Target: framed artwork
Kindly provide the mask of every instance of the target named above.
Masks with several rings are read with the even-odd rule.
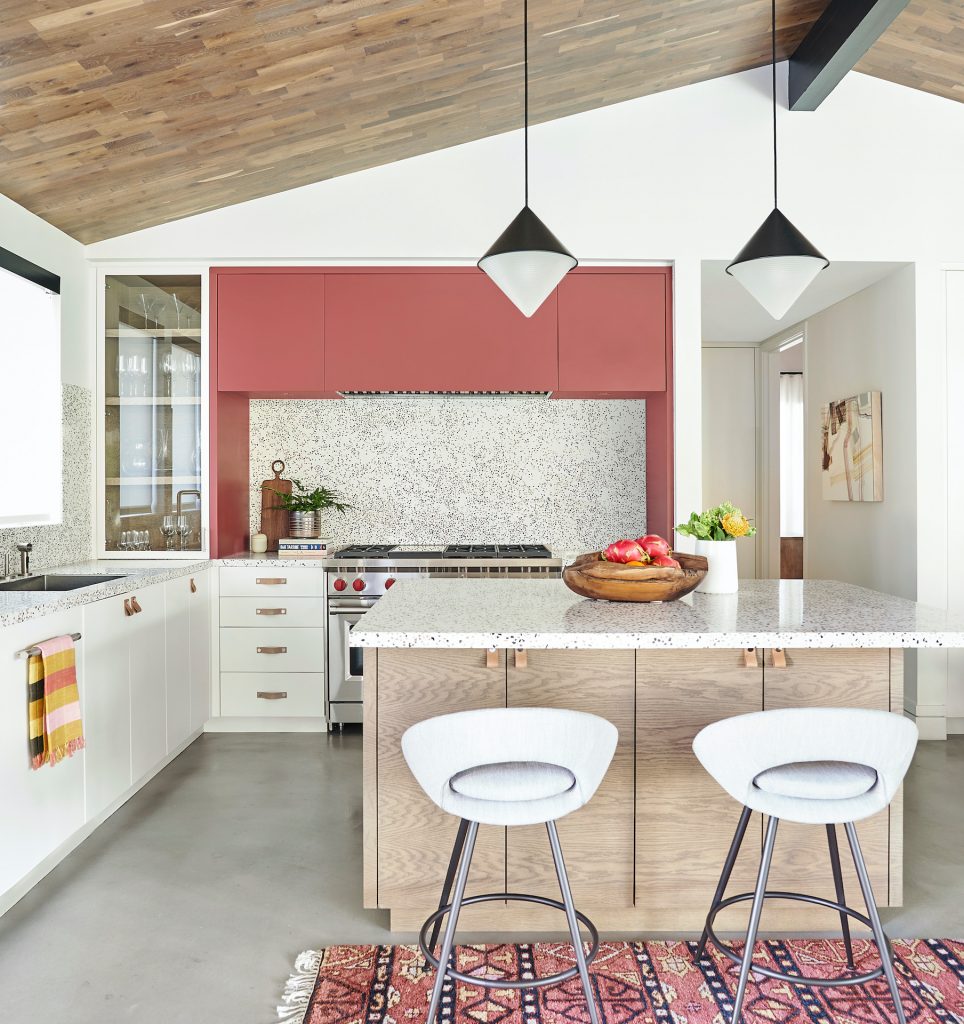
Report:
[[[862,502],[860,501],[883,501],[883,472],[881,391],[867,391],[828,404],[821,409],[822,429],[822,492],[825,500]]]

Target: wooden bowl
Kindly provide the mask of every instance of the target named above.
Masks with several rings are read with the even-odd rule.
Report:
[[[706,557],[676,552],[671,555],[680,562],[681,568],[644,566],[633,566],[600,560],[600,552],[590,552],[580,556],[563,570],[563,580],[572,591],[584,597],[600,600],[632,602],[663,602],[676,600],[695,590],[709,570]]]

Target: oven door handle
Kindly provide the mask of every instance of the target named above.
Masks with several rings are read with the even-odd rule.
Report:
[[[353,612],[363,612],[368,610],[374,606],[377,602],[378,598],[359,598],[346,601],[344,599],[338,600],[329,600],[328,606],[328,610],[330,614]]]
[[[329,608],[329,616],[338,616],[361,615],[370,609],[371,605],[366,607],[344,608],[339,609]]]

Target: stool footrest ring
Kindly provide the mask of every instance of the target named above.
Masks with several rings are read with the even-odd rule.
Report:
[[[796,985],[823,987],[840,987],[863,984],[881,977],[885,974],[883,966],[861,975],[845,976],[834,978],[817,978],[793,975],[751,963],[751,973],[772,979],[786,981]],[[781,899],[814,904],[846,914],[872,929],[872,923],[869,917],[843,904],[812,895],[785,891],[765,891],[763,899]],[[722,900],[712,908],[707,916],[705,925],[708,938],[719,951],[737,965],[742,964],[742,957],[719,938],[714,931],[713,922],[720,911],[737,903],[753,900],[754,893],[742,893]],[[892,956],[889,941],[886,950],[881,950],[881,955]]]
[[[445,972],[446,977],[488,989],[529,989],[554,985],[578,976],[580,971],[577,965],[565,971],[549,976],[520,979],[486,979],[448,968]],[[464,898],[461,903],[462,907],[485,902],[525,902],[543,905],[565,912],[567,908],[563,902],[545,897],[516,893],[491,893]],[[436,970],[440,970],[439,959],[428,948],[427,935],[432,926],[451,911],[451,904],[447,904],[428,917],[420,930],[418,945],[423,956]],[[592,963],[598,952],[600,941],[598,931],[592,921],[577,909],[575,916],[591,935],[591,947],[585,958],[587,966]]]

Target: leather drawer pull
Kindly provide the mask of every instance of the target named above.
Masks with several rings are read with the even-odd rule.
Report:
[[[787,668],[786,654],[783,648],[774,648],[772,652],[772,666],[775,668],[779,668],[783,669]]]
[[[130,599],[131,606],[134,613],[140,613],[142,610],[142,608],[137,600],[136,596]]]
[[[287,646],[258,646],[256,649],[257,653],[262,654],[282,654],[287,653]]]
[[[261,585],[284,585],[288,583],[287,578],[256,578],[256,584]]]
[[[267,700],[281,700],[287,698],[287,691],[257,691],[257,698]]]
[[[131,616],[135,613],[132,608],[130,603],[130,599],[124,599],[124,610],[125,616]]]
[[[286,615],[287,611],[286,608],[256,608],[256,614],[259,615],[271,616]]]
[[[486,651],[486,668],[498,668],[500,662],[498,650],[493,648]]]
[[[526,649],[517,649],[515,652],[515,669],[526,669],[528,666],[528,657]]]
[[[190,578],[190,589],[191,593],[197,593],[197,586],[194,578]]]
[[[746,668],[754,669],[758,667],[756,648],[746,648],[743,653],[744,655],[744,664]]]

